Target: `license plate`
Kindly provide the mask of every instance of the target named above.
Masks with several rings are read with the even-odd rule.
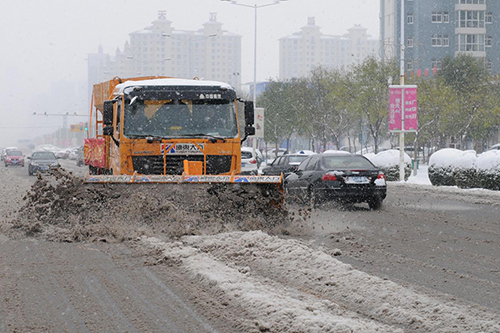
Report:
[[[46,166],[43,166],[39,168],[42,170],[47,170],[50,168]]]
[[[15,160],[11,162],[14,164],[19,163],[17,162],[19,161]]]
[[[367,177],[361,176],[356,176],[352,177],[347,177],[346,182],[346,183],[351,184],[364,184],[369,183],[369,181]]]
[[[245,163],[241,163],[241,167],[245,167]]]

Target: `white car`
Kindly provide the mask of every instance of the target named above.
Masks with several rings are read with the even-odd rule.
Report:
[[[490,150],[500,150],[500,143],[498,143],[490,147]]]
[[[261,163],[263,159],[262,154],[257,148],[255,151],[255,155],[252,147],[241,147],[241,170],[242,174],[253,174],[257,175]]]

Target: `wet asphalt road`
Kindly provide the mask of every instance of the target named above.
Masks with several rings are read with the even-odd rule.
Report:
[[[148,258],[123,244],[94,243],[90,244],[72,244],[54,243],[29,239],[12,240],[0,234],[0,332],[12,332],[67,331],[71,332],[128,331],[207,332],[213,331],[232,332],[238,329],[232,325],[232,314],[220,309],[217,303],[167,265],[150,265]],[[500,193],[440,189],[432,187],[390,184],[388,197],[380,211],[370,211],[365,204],[343,209],[326,205],[312,212],[311,218],[302,223],[301,233],[292,236],[309,240],[332,254],[340,250],[342,255],[335,257],[363,271],[430,294],[442,294],[446,298],[476,304],[499,311],[500,305]],[[24,191],[33,183],[35,177],[28,177],[27,168],[5,169],[0,165],[0,178],[2,185],[0,209],[3,213],[19,204]],[[62,161],[62,165],[82,175],[85,169],[73,166],[73,161]]]
[[[390,184],[388,197],[380,211],[369,211],[366,205],[357,205],[352,208],[344,210],[330,207],[325,207],[312,213],[311,233],[307,238],[332,250],[339,248],[343,254],[337,258],[361,270],[402,284],[421,288],[428,293],[446,293],[451,297],[478,304],[500,311],[500,193],[453,189],[442,189],[429,186]]]
[[[210,303],[212,299],[205,300],[197,286],[193,286],[173,267],[158,265],[148,254],[124,244],[92,243],[60,243],[27,238],[13,239],[3,234],[0,228],[0,332],[224,332],[237,331],[218,309]],[[36,179],[28,175],[27,167],[6,168],[0,165],[0,219],[8,221],[9,213],[22,205],[22,196]],[[74,161],[61,161],[62,165],[78,173],[83,173],[85,169],[74,166]]]

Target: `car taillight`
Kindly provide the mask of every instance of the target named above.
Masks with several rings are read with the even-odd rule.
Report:
[[[335,174],[330,172],[328,172],[324,174],[322,178],[323,181],[336,181],[338,180]]]
[[[386,180],[386,177],[384,173],[383,172],[379,172],[378,176],[377,174],[377,179],[381,179]]]
[[[250,162],[252,164],[256,164],[257,163],[256,159],[251,159]]]

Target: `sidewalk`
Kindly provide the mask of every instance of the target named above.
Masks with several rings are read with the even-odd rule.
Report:
[[[413,170],[411,175],[409,178],[406,182],[407,183],[417,184],[428,185],[432,185],[429,179],[428,174],[428,165],[420,165],[417,171],[417,175],[415,177],[413,174]]]

